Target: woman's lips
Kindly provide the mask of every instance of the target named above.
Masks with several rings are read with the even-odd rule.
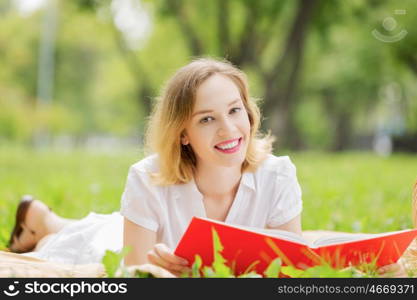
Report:
[[[240,150],[240,148],[242,141],[242,137],[238,139],[238,141],[237,145],[232,148],[226,149],[222,149],[217,146],[213,147],[217,150],[223,153],[229,154],[234,153]],[[227,144],[228,144],[236,140],[229,140],[231,141],[224,142],[218,145]]]

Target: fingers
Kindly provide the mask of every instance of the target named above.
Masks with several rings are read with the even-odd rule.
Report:
[[[150,262],[167,270],[177,276],[190,271],[188,267],[188,263],[186,260],[174,255],[171,251],[166,245],[162,244],[156,244],[152,250],[148,252],[147,257]]]
[[[190,269],[186,266],[171,263],[167,261],[162,258],[153,250],[151,250],[148,254],[148,259],[150,263],[162,268],[166,269],[169,272],[173,274],[178,277],[185,273],[189,273]]]
[[[382,267],[378,269],[378,273],[380,274],[384,274],[388,275],[397,273],[400,269],[400,266],[397,264],[391,264]]]
[[[173,254],[169,248],[164,244],[156,244],[154,248],[157,251],[158,255],[168,262],[174,264],[182,265],[184,266],[188,266],[188,261],[184,259]]]
[[[378,274],[379,274],[383,277],[407,277],[407,273],[405,267],[400,263],[395,263],[393,264],[387,265],[382,267],[378,269]]]

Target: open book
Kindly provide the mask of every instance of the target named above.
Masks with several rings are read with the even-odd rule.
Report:
[[[227,260],[229,265],[233,268],[236,274],[240,274],[246,271],[251,264],[257,272],[262,274],[271,261],[277,257],[280,257],[284,265],[292,265],[298,267],[307,267],[324,263],[328,263],[337,268],[341,268],[352,265],[359,265],[365,263],[374,263],[379,267],[396,262],[417,235],[417,229],[409,229],[400,231],[377,234],[346,234],[334,235],[320,238],[314,241],[308,241],[299,235],[285,231],[265,229],[259,229],[228,224],[210,219],[193,217],[187,229],[178,244],[174,253],[193,263],[196,254],[201,256],[204,265],[208,266],[212,264],[214,256],[213,251],[213,229],[216,231],[224,248],[221,254]]]

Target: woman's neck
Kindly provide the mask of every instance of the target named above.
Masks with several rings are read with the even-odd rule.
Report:
[[[240,181],[242,175],[240,166],[236,167],[224,167],[210,166],[202,164],[199,164],[195,173],[194,177],[198,190],[202,193],[204,197],[209,197],[219,199],[234,197],[237,191]]]

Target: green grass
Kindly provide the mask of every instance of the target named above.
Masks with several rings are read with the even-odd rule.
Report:
[[[298,178],[303,191],[304,210],[303,215],[303,228],[311,230],[317,229],[356,232],[382,232],[412,227],[411,214],[411,194],[412,186],[417,178],[417,155],[395,155],[388,158],[377,157],[370,153],[348,153],[338,154],[316,153],[294,153],[289,155],[297,167]],[[71,218],[80,218],[86,216],[89,212],[108,213],[118,210],[129,166],[143,157],[139,149],[128,149],[124,151],[108,152],[78,150],[67,152],[49,150],[37,151],[20,148],[0,148],[0,249],[4,247],[13,225],[16,206],[22,194],[32,194],[45,202],[60,215]]]
[[[303,191],[304,208],[303,215],[303,228],[312,230],[321,229],[354,232],[369,232],[373,233],[404,229],[412,227],[412,188],[417,179],[417,155],[397,154],[387,158],[375,156],[371,153],[350,153],[336,154],[298,153],[291,156],[297,168],[298,178]]]

